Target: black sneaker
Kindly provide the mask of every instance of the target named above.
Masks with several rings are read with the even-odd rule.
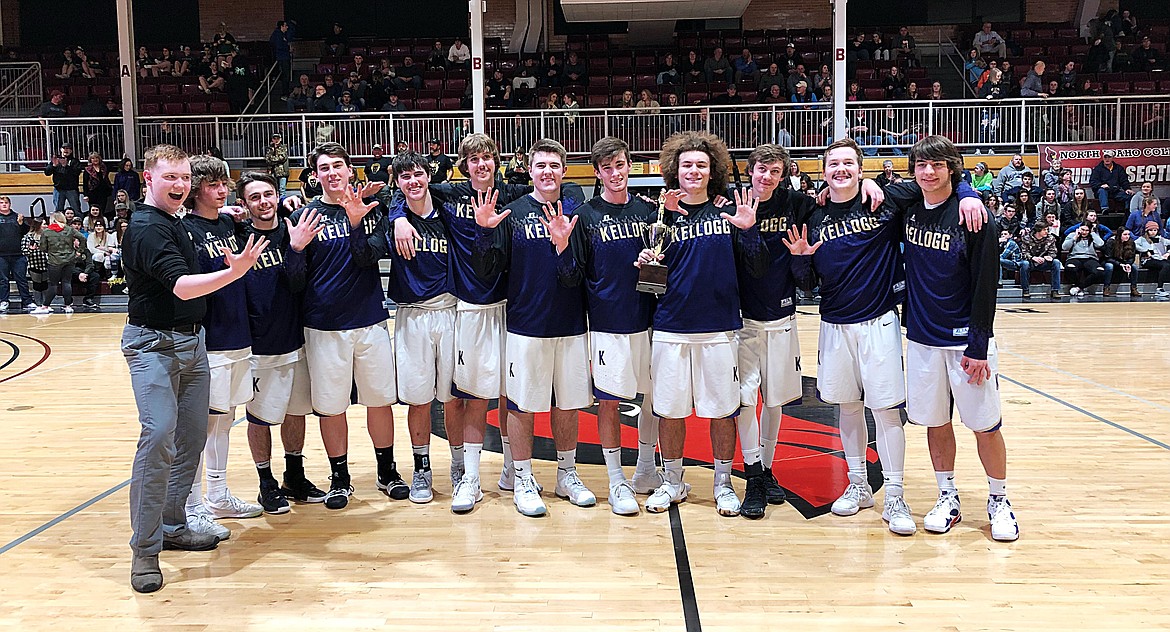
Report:
[[[348,499],[352,494],[354,490],[348,479],[344,480],[331,478],[331,486],[329,491],[324,497],[324,504],[327,509],[332,509],[337,510],[345,508],[348,503]]]
[[[764,468],[764,478],[767,500],[768,504],[783,504],[786,500],[786,494],[779,484],[770,468]]]
[[[403,500],[409,498],[410,488],[405,482],[396,470],[391,470],[387,480],[383,481],[382,477],[379,477],[376,484],[377,488],[385,493],[390,498],[396,500]]]
[[[276,515],[283,514],[289,512],[290,506],[288,501],[275,481],[273,480],[260,484],[260,492],[257,499],[265,513]]]
[[[758,519],[764,516],[767,504],[766,481],[766,476],[762,474],[748,477],[745,495],[740,507],[740,514],[745,517],[751,519]]]
[[[320,503],[326,500],[327,493],[317,487],[310,481],[306,478],[302,477],[296,480],[291,480],[286,472],[284,478],[284,483],[279,490],[285,497],[299,503]]]

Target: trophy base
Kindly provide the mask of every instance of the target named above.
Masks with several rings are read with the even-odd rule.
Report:
[[[636,287],[637,291],[659,295],[664,294],[666,290],[666,285],[668,269],[667,266],[655,263],[649,263],[643,265],[640,269],[638,282]]]

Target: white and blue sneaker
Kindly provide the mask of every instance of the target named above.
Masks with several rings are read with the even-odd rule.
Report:
[[[987,509],[991,526],[992,538],[997,541],[1009,542],[1017,540],[1019,536],[1019,528],[1011,505],[1006,496],[989,496],[987,505]]]
[[[955,525],[961,521],[961,508],[959,494],[953,491],[941,491],[935,506],[924,516],[924,527],[928,532],[941,534],[946,533]]]

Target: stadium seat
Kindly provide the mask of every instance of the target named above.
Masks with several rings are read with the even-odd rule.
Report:
[[[865,88],[863,93],[865,101],[877,101],[884,100],[885,96],[884,88],[878,88]]]

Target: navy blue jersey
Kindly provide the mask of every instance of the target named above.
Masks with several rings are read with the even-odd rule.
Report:
[[[289,234],[283,221],[278,221],[273,230],[259,230],[249,221],[244,226],[245,233],[269,239],[269,245],[244,279],[247,297],[247,308],[252,338],[252,351],[254,355],[271,356],[283,355],[300,349],[304,343],[301,309],[301,293],[305,286],[306,256],[296,252],[289,246]]]
[[[247,311],[245,285],[241,282],[233,282],[207,296],[207,310],[202,322],[206,330],[206,345],[209,352],[228,351],[246,349],[252,344]],[[242,243],[237,237],[237,226],[230,216],[220,215],[214,220],[205,219],[189,212],[183,219],[183,223],[195,245],[200,273],[211,273],[229,268],[220,248],[226,248],[234,253],[240,252]]]
[[[846,203],[831,202],[814,210],[808,222],[808,238],[810,245],[822,243],[812,257],[793,257],[793,270],[798,283],[807,290],[819,285],[821,297],[820,312],[822,321],[833,324],[852,324],[874,319],[893,309],[901,300],[905,290],[905,275],[900,246],[900,227],[896,210],[892,205],[884,204],[876,213],[863,206],[859,195]]]
[[[641,251],[646,247],[644,239],[646,226],[657,219],[657,206],[632,194],[624,205],[611,204],[598,195],[577,210],[578,222],[573,234],[573,249],[577,264],[583,270],[590,330],[618,334],[627,334],[645,331],[649,328],[654,304],[654,295],[637,291],[639,270],[633,265]]]
[[[743,318],[759,321],[771,321],[788,317],[795,313],[795,282],[792,271],[792,256],[783,242],[789,228],[806,222],[815,204],[809,196],[797,191],[777,188],[768,200],[760,202],[757,211],[757,228],[768,249],[770,262],[766,273],[758,278],[748,274],[741,268],[738,279]]]
[[[540,221],[544,216],[544,205],[531,196],[526,196],[507,205],[511,213],[495,230],[479,228],[475,248],[476,270],[487,278],[507,270],[506,328],[508,332],[531,337],[547,338],[580,335],[586,332],[584,292],[579,275],[573,274],[577,259],[570,249],[558,255],[547,230]],[[571,216],[582,203],[581,197],[562,197],[561,202],[565,215]]]
[[[666,292],[659,298],[653,318],[653,326],[656,331],[686,334],[734,331],[742,328],[738,281],[739,269],[752,276],[759,277],[766,273],[770,256],[757,227],[741,231],[719,215],[722,211],[711,202],[700,205],[679,204],[689,214],[667,213],[666,224],[673,226],[672,240],[664,252],[663,264],[668,266]],[[728,206],[729,212],[734,212],[734,207]]]
[[[992,336],[998,273],[997,228],[995,222],[987,222],[979,232],[971,232],[959,223],[958,195],[953,195],[940,206],[928,209],[921,201],[911,205],[905,212],[905,251],[908,287],[905,317],[908,338],[916,343],[934,347],[966,346],[965,356],[985,361],[989,342]]]
[[[432,209],[430,215],[424,218],[408,211],[406,219],[415,229],[419,235],[414,244],[416,255],[410,260],[403,259],[390,244],[391,272],[387,292],[388,297],[400,306],[421,303],[440,295],[451,292],[451,280],[448,270],[450,260],[447,235],[439,210]]]
[[[305,327],[321,330],[339,331],[363,328],[385,321],[389,316],[385,306],[378,265],[378,260],[387,254],[387,227],[384,208],[380,206],[371,210],[357,227],[351,230],[349,220],[343,207],[326,203],[319,197],[293,214],[294,224],[310,209],[317,209],[324,229],[305,249],[307,272],[306,285],[302,302]]]

